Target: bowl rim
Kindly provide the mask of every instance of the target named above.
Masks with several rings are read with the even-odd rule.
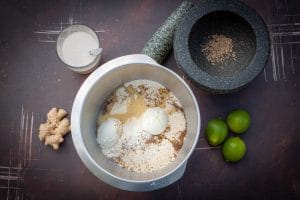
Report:
[[[72,138],[75,149],[81,159],[85,165],[92,173],[103,181],[107,183],[116,187],[118,187],[108,180],[112,177],[117,180],[128,184],[149,183],[160,180],[167,177],[173,173],[186,163],[187,159],[190,157],[196,146],[200,135],[201,120],[200,109],[196,98],[193,92],[190,87],[178,74],[167,68],[163,66],[156,63],[144,61],[139,60],[143,57],[145,61],[145,56],[149,58],[148,56],[139,54],[134,54],[116,58],[104,64],[93,72],[83,83],[77,93],[73,103],[71,114],[71,124]],[[184,159],[175,167],[171,170],[159,177],[147,180],[132,180],[119,177],[111,173],[100,166],[96,162],[89,153],[84,143],[82,136],[80,124],[81,118],[80,114],[83,108],[83,104],[88,96],[88,92],[99,79],[104,76],[111,71],[129,64],[145,64],[150,65],[153,67],[161,68],[176,77],[186,88],[190,94],[195,104],[196,112],[198,120],[197,126],[196,130],[197,130],[196,136],[191,148]],[[120,60],[125,60],[127,63],[118,64]],[[99,167],[103,171],[99,172]]]
[[[221,1],[215,0],[205,0],[200,2],[200,6],[192,8],[190,12],[183,18],[176,29],[173,43],[175,59],[177,63],[183,70],[189,76],[202,88],[217,93],[227,93],[236,91],[248,84],[258,76],[263,69],[268,59],[270,51],[270,41],[267,27],[260,15],[253,9],[240,1],[234,0],[225,0]],[[208,14],[219,11],[231,12],[239,16],[249,23],[256,37],[256,51],[253,58],[246,68],[232,76],[217,76],[211,75],[199,68],[193,60],[190,54],[189,47],[189,39],[190,33],[195,24],[203,17]]]

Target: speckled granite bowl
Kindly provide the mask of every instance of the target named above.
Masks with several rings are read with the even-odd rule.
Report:
[[[203,88],[210,92],[221,94],[234,92],[244,87],[260,74],[266,63],[269,56],[270,45],[268,32],[265,24],[262,19],[253,9],[238,1],[234,0],[205,0],[200,2],[199,6],[192,9],[184,18],[178,26],[175,33],[174,44],[174,48],[175,58],[179,66],[196,82]],[[233,48],[236,54],[236,59],[229,62],[225,65],[213,65],[208,62],[202,51],[203,45],[207,43],[210,37],[215,34],[224,35],[232,39],[233,43]]]

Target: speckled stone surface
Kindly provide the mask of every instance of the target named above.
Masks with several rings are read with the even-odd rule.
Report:
[[[264,67],[267,61],[269,54],[270,44],[268,32],[265,24],[260,16],[253,9],[238,1],[234,0],[204,0],[199,3],[200,6],[192,9],[182,20],[176,29],[174,41],[174,52],[176,61],[181,68],[201,87],[209,92],[221,94],[234,92],[244,87],[258,76]],[[233,39],[234,50],[237,55],[237,59],[227,65],[219,66],[212,66],[206,59],[201,51],[201,45],[205,44],[210,36],[216,34],[222,34]]]
[[[142,49],[141,53],[149,56],[159,63],[161,64],[165,58],[172,48],[174,35],[175,30],[177,25],[184,15],[191,9],[193,5],[191,2],[185,1],[180,4],[180,5],[168,18],[163,24],[154,34],[151,38],[146,44],[144,48]]]

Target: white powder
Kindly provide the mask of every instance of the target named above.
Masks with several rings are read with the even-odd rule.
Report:
[[[122,159],[125,168],[127,168],[132,171],[140,173],[144,173],[156,171],[161,169],[165,167],[172,161],[175,159],[174,154],[174,149],[171,143],[167,140],[163,140],[160,144],[151,144],[145,145],[144,149],[133,150],[131,149],[127,150]]]
[[[186,122],[185,117],[183,113],[179,111],[178,111],[169,115],[169,120],[168,124],[170,128],[165,134],[166,138],[167,138],[170,140],[175,140],[179,141],[180,139],[180,134],[185,131],[186,127]]]
[[[164,86],[157,82],[149,80],[135,80],[128,82],[123,85],[126,87],[130,86],[129,85],[133,86],[133,88],[138,89],[140,85],[141,86],[144,85],[144,86],[148,86],[149,87],[147,92],[149,93],[155,91],[156,91],[161,88],[165,88]]]
[[[120,156],[122,152],[122,145],[123,141],[121,139],[116,143],[115,147],[114,145],[111,149],[102,149],[102,153],[107,157],[110,158],[115,158]]]
[[[99,42],[90,34],[85,32],[79,31],[80,32],[75,32],[66,37],[62,45],[62,56],[64,60],[67,64],[71,66],[78,67],[84,66],[90,64],[95,58],[95,56],[91,56],[88,51],[99,48]]]
[[[138,91],[142,90],[138,87],[140,86],[144,86],[147,88],[144,95],[146,97],[145,100],[147,105],[151,107],[154,107],[159,98],[159,89],[164,89],[166,88],[162,85],[160,83],[148,80],[135,80],[124,84],[126,87],[130,85],[135,89]]]
[[[138,118],[132,117],[123,123],[121,136],[117,144],[110,149],[102,150],[103,154],[107,157],[110,158],[127,170],[139,173],[146,173],[160,170],[172,162],[176,157],[181,147],[186,131],[186,120],[183,112],[179,109],[181,106],[177,98],[176,98],[171,91],[167,100],[166,100],[164,109],[168,116],[168,124],[166,129],[158,136],[154,136],[143,130],[143,115]],[[139,92],[141,92],[141,86],[146,89],[143,96],[147,106],[152,107],[156,104],[160,97],[159,89],[166,88],[159,83],[147,80],[136,80],[124,84],[124,87],[120,87],[114,94],[116,97],[116,101],[113,106],[112,110],[104,114],[110,114],[127,113],[127,102],[129,102],[129,94],[125,87],[131,86]]]
[[[125,148],[137,148],[142,147],[139,145],[142,145],[145,140],[149,139],[151,136],[143,130],[142,125],[141,118],[137,119],[138,118],[133,118],[129,120],[123,125],[123,133],[121,138],[124,142],[123,144]]]
[[[120,102],[121,102],[126,99],[129,95],[125,88],[126,87],[121,87],[117,89],[116,92],[117,101]]]
[[[121,101],[118,101],[116,102],[112,108],[111,112],[109,113],[114,114],[123,114],[127,112],[127,105],[129,101],[130,100],[126,99],[120,102]]]

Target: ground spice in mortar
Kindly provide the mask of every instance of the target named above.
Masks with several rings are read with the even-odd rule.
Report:
[[[236,60],[236,54],[234,50],[233,49],[233,43],[232,39],[227,37],[223,35],[213,35],[206,44],[202,46],[202,52],[208,61],[213,65],[227,64],[231,60]]]

